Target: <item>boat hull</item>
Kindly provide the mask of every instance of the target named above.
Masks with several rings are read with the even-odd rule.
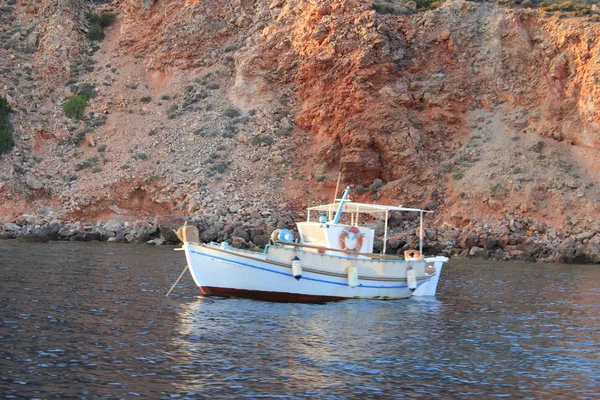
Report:
[[[342,273],[338,273],[309,266],[303,270],[301,279],[295,279],[292,275],[291,264],[269,260],[268,253],[257,253],[215,245],[184,243],[184,249],[193,279],[204,295],[248,298],[262,300],[286,302],[323,302],[357,298],[366,299],[401,299],[411,297],[414,293],[409,289],[405,279],[376,276],[369,278],[361,277],[356,287],[349,287],[347,276]],[[430,279],[420,279],[418,286],[424,286]],[[339,267],[341,272],[347,267]]]

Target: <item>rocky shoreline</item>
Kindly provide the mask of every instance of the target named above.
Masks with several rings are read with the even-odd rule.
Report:
[[[269,241],[270,234],[274,229],[283,228],[294,229],[294,215],[268,211],[223,210],[191,217],[165,216],[130,222],[112,219],[95,223],[65,222],[57,219],[49,220],[31,215],[21,215],[13,221],[0,225],[0,239],[11,239],[23,242],[72,241],[88,242],[97,241],[157,245],[175,245],[180,243],[175,233],[176,229],[186,223],[199,227],[201,242],[226,241],[237,247],[252,249],[263,248]],[[467,227],[461,228],[445,226],[424,229],[424,254],[533,262],[585,263],[600,263],[600,233],[598,229],[573,229],[567,232],[559,232],[528,220],[499,222],[497,226]],[[388,221],[390,232],[387,245],[387,254],[403,254],[404,250],[418,248],[419,244],[417,222],[415,218],[394,213]],[[373,222],[372,227],[376,230],[375,252],[382,252],[384,227],[383,222]]]

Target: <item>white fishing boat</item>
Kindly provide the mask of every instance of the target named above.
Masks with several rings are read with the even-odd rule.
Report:
[[[446,257],[422,257],[423,215],[432,211],[410,208],[358,203],[348,200],[349,187],[341,198],[330,204],[308,208],[307,222],[297,223],[299,237],[295,238],[290,230],[275,230],[271,236],[271,243],[261,252],[236,248],[226,243],[199,243],[197,227],[189,225],[182,227],[178,231],[193,279],[204,295],[251,298],[272,301],[297,302],[322,302],[349,299],[401,299],[413,296],[434,296]],[[420,214],[420,249],[407,251],[404,258],[385,254],[388,231],[387,223],[389,212],[415,212]],[[371,227],[359,225],[359,219],[365,215],[383,217],[385,221],[385,234],[382,254],[373,253],[375,230]],[[349,221],[345,224],[340,222],[343,214]],[[311,214],[318,214],[315,221],[311,220]]]

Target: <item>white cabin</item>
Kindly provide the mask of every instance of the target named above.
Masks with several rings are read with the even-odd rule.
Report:
[[[385,222],[383,249],[385,255],[387,240],[388,228],[387,223],[390,211],[415,212],[420,213],[420,230],[419,234],[420,240],[419,252],[422,253],[423,224],[423,214],[433,212],[429,210],[362,203],[355,203],[348,199],[349,186],[344,193],[343,199],[337,199],[334,203],[307,208],[307,221],[297,224],[301,244],[308,245],[312,249],[321,253],[329,253],[328,249],[339,252],[341,250],[352,254],[363,253],[369,254],[373,252],[375,233],[374,229],[359,225],[359,218],[360,214],[383,217]],[[340,224],[340,218],[345,213],[350,216],[350,224]],[[311,221],[311,212],[320,212],[319,221]]]
[[[375,234],[374,229],[356,226],[357,233],[347,231],[353,226],[327,222],[323,223],[317,222],[302,222],[297,224],[301,243],[312,246],[340,250],[345,250],[355,253],[372,253]]]

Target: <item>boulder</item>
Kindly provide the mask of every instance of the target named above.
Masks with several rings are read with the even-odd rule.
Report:
[[[593,243],[589,243],[581,246],[578,246],[575,252],[575,262],[582,263],[593,263],[600,264],[600,244]]]
[[[85,231],[81,232],[81,231],[70,237],[70,241],[86,242],[99,241],[103,241],[104,237],[101,232],[97,231]]]
[[[78,234],[80,231],[76,227],[72,226],[65,226],[60,229],[58,233],[59,237],[60,240],[68,239],[73,236]]]
[[[108,220],[103,226],[103,229],[107,231],[117,232],[118,230],[122,229],[122,224],[119,220],[113,219]]]
[[[28,175],[26,178],[26,185],[32,189],[35,190],[40,190],[44,188],[44,184],[32,175]]]
[[[557,255],[556,256],[557,261],[561,263],[571,263],[575,262],[576,242],[574,239],[568,239],[560,244],[556,250]]]
[[[508,245],[510,244],[510,238],[508,234],[505,234],[500,237],[498,242],[498,246],[503,249]]]
[[[15,218],[15,224],[22,226],[31,225],[35,224],[36,220],[35,216],[27,214],[23,214]]]
[[[445,242],[453,242],[460,237],[460,231],[457,229],[450,228],[443,230],[439,236],[441,236],[441,240]]]
[[[248,244],[243,238],[234,236],[231,239],[231,245],[234,247],[244,249],[248,247]]]
[[[141,244],[145,243],[154,238],[158,236],[159,232],[158,228],[154,226],[144,226],[140,227],[133,228],[130,234],[125,236],[126,240],[130,243]],[[175,238],[174,244],[175,243],[179,242],[174,232]]]
[[[476,257],[480,257],[487,258],[488,254],[488,251],[480,247],[475,246],[471,248],[469,252],[469,256]]]
[[[430,241],[437,241],[438,235],[437,236],[437,231],[434,229],[425,229],[425,237]]]
[[[373,251],[375,253],[381,253],[383,250],[383,241],[378,239],[376,239],[374,240]]]
[[[266,235],[262,234],[264,235],[255,235],[252,240],[252,241],[254,244],[254,245],[262,248],[266,246],[269,242],[270,237],[268,236],[270,235]]]
[[[591,231],[586,231],[575,235],[574,239],[577,241],[582,242],[585,240],[588,240],[594,237],[595,236],[595,232]]]
[[[177,229],[185,224],[188,219],[186,217],[170,215],[157,218],[157,226],[161,237],[169,243],[174,244],[179,243],[176,233]]]
[[[45,243],[49,242],[48,236],[40,230],[36,229],[31,231],[22,233],[16,237],[17,241],[21,242],[32,243]]]
[[[540,254],[544,249],[542,245],[538,243],[532,242],[527,242],[516,245],[516,249],[522,251],[520,260],[524,261],[528,261],[532,262],[535,261]]]
[[[487,250],[492,250],[497,246],[499,242],[499,238],[495,236],[485,236],[485,237],[481,239],[481,243],[484,249]]]
[[[200,238],[202,242],[212,242],[217,240],[218,238],[219,233],[217,229],[213,226],[209,226],[209,227],[202,231],[200,235]]]
[[[198,202],[193,198],[191,198],[188,204],[187,211],[188,214],[192,214],[200,209]]]
[[[58,240],[61,238],[60,237],[59,233],[62,226],[61,224],[57,222],[53,222],[48,225],[41,228],[42,232],[47,235],[50,240]]]
[[[6,223],[2,226],[2,230],[8,232],[15,232],[17,233],[21,231],[22,229],[19,225],[12,223]]]
[[[387,248],[388,251],[394,251],[394,252],[406,244],[406,241],[399,237],[392,237],[388,239]]]
[[[401,213],[397,212],[391,214],[388,220],[388,228],[391,229],[395,228],[401,225],[404,220],[403,216]]]
[[[16,239],[19,234],[18,232],[12,231],[0,231],[0,238],[1,240],[12,239]]]
[[[265,235],[265,230],[261,228],[249,228],[247,230],[250,235],[250,239],[254,242],[256,243],[255,240],[256,237],[259,236]]]
[[[239,228],[236,229],[235,228],[232,234],[232,237],[238,237],[243,239],[247,242],[250,241],[250,234],[244,230]]]
[[[476,234],[469,234],[467,235],[462,237],[461,240],[460,244],[462,248],[466,249],[470,249],[479,245],[479,236]]]

